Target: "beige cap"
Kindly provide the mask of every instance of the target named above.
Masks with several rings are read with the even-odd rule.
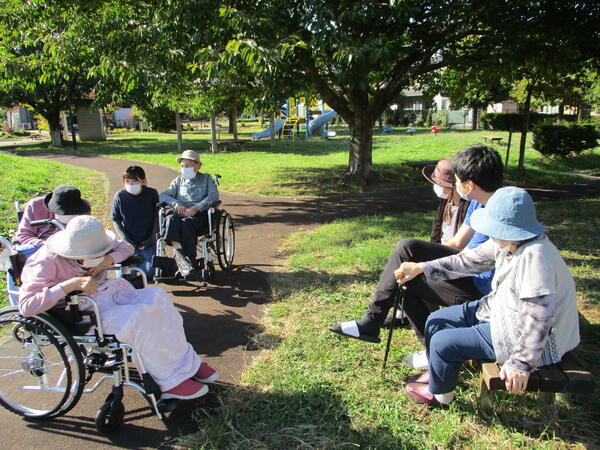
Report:
[[[53,235],[46,241],[46,245],[50,251],[66,258],[73,259],[78,259],[95,258],[103,255],[109,252],[116,246],[115,235],[110,230],[106,230],[100,220],[93,216],[81,215],[70,220],[65,229],[58,232]]]
[[[179,164],[182,159],[187,159],[195,161],[199,163],[200,163],[200,159],[199,155],[196,151],[192,150],[184,150],[180,157],[177,158],[177,161]]]

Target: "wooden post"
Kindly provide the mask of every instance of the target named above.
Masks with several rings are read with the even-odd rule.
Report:
[[[182,134],[181,121],[180,114],[177,110],[175,113],[176,126],[177,134],[177,148],[179,153],[183,153]]]
[[[512,129],[509,129],[509,134],[507,146],[506,157],[505,164],[505,168],[504,166],[505,172],[508,168],[508,166],[509,154],[511,145],[512,133]]]

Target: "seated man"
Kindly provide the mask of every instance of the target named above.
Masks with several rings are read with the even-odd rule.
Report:
[[[79,216],[70,221],[65,229],[51,236],[41,248],[27,260],[22,273],[22,284],[19,295],[19,311],[26,317],[41,313],[55,307],[65,307],[65,295],[78,290],[91,297],[98,305],[104,330],[108,334],[115,335],[120,341],[131,345],[149,373],[162,391],[162,399],[192,399],[205,395],[209,388],[202,383],[217,381],[219,374],[201,360],[186,339],[181,316],[164,290],[154,287],[136,290],[123,278],[108,278],[106,268],[124,260],[133,254],[134,248],[128,243],[116,240],[112,232],[104,229],[101,221],[92,216]],[[82,310],[92,309],[91,305],[80,304]]]
[[[180,274],[187,280],[196,280],[200,275],[196,259],[197,236],[205,233],[208,229],[208,210],[219,198],[218,190],[212,178],[209,174],[199,172],[202,165],[198,153],[192,150],[185,150],[177,160],[181,168],[181,175],[172,181],[169,187],[160,194],[159,200],[171,206],[176,213],[167,217],[165,240],[174,248],[176,261]]]
[[[414,239],[404,239],[399,242],[388,261],[367,311],[361,319],[332,325],[330,329],[338,334],[371,342],[380,342],[379,333],[387,314],[392,307],[398,288],[395,272],[403,262],[423,262],[459,253],[465,247],[474,248],[489,238],[481,233],[474,233],[470,225],[470,215],[476,210],[484,206],[495,190],[501,186],[503,174],[503,166],[499,154],[494,150],[482,145],[478,145],[460,150],[452,159],[452,167],[456,180],[456,190],[463,199],[471,200],[464,222],[454,237],[443,245]],[[427,281],[422,277],[417,277],[406,284],[407,289],[404,298],[404,312],[418,338],[424,343],[424,326],[430,312],[425,301],[434,303],[441,306],[453,305],[480,298],[491,291],[491,271],[483,274],[460,279]],[[415,353],[404,362],[414,368],[427,368],[427,359],[425,351]]]

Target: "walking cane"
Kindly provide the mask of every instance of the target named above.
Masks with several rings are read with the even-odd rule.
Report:
[[[394,329],[396,321],[396,316],[400,305],[400,310],[404,311],[404,296],[406,288],[403,284],[398,289],[394,299],[394,303],[392,315],[392,319],[387,341],[382,370],[382,374],[386,367],[390,347]]]

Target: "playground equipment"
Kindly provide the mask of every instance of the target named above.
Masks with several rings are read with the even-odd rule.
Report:
[[[307,105],[304,98],[295,99],[291,97],[283,108],[283,112],[287,117],[284,119],[276,119],[274,125],[274,131],[287,139],[294,139],[299,132],[300,124],[307,124],[305,137],[317,136],[325,138],[335,137],[337,133],[327,130],[327,124],[337,116],[336,112],[327,108],[327,105],[321,101],[313,101]],[[260,132],[252,134],[252,139],[258,139],[271,137],[270,127]],[[311,113],[320,112],[321,114],[310,121]]]

